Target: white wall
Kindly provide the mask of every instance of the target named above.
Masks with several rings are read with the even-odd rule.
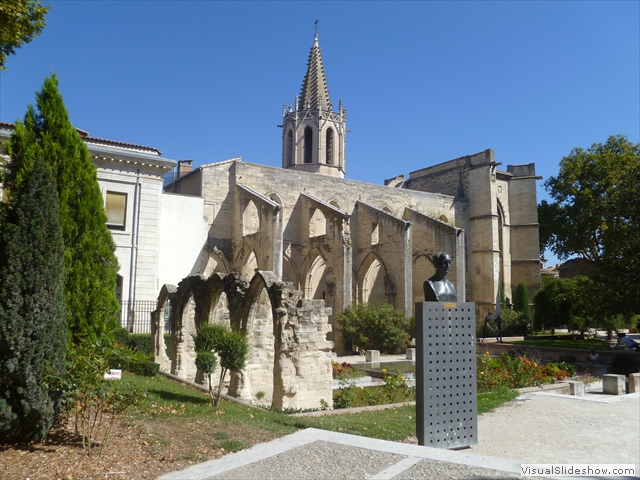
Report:
[[[177,285],[183,278],[201,271],[204,267],[201,263],[201,253],[206,242],[208,234],[208,227],[204,212],[204,201],[202,197],[186,196],[175,194],[162,193],[161,200],[159,251],[158,274],[158,293],[163,284]]]

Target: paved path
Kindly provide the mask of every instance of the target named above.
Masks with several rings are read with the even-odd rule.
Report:
[[[520,465],[524,463],[590,464],[635,464],[636,472],[640,472],[640,393],[621,396],[588,395],[584,398],[540,393],[522,396],[490,413],[480,416],[478,420],[479,445],[460,451],[450,451],[314,429],[307,429],[277,440],[163,476],[163,480],[250,479],[397,479],[520,479]]]

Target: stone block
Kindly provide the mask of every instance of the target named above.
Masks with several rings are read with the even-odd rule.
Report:
[[[567,381],[565,382],[569,384],[570,390],[570,394],[574,396],[584,396],[584,383],[581,381]]]
[[[380,351],[378,350],[366,350],[366,352],[365,357],[367,362],[371,362],[372,363],[376,362],[380,362]]]
[[[631,373],[628,377],[628,393],[635,393],[640,392],[640,373]]]
[[[408,360],[415,361],[416,359],[416,349],[414,348],[407,348],[406,351],[406,359]]]
[[[603,393],[611,395],[624,395],[626,391],[625,384],[625,375],[610,374],[602,375],[603,389]]]

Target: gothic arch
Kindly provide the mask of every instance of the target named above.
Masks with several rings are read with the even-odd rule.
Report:
[[[291,259],[287,255],[283,255],[283,281],[292,283],[294,289],[300,289],[300,280],[299,273]]]
[[[305,164],[309,163],[313,163],[313,130],[310,126],[306,126],[304,130],[303,155],[303,159]]]
[[[214,273],[223,274],[223,275],[231,273],[232,269],[230,265],[223,252],[218,249],[217,247],[213,247],[213,249],[207,249],[208,259],[207,257],[207,262],[203,270],[205,278],[208,278],[214,274]]]
[[[153,354],[155,358],[155,362],[159,364],[162,371],[167,371],[171,369],[171,361],[166,352],[166,346],[164,336],[167,333],[172,333],[172,304],[177,304],[177,287],[173,285],[165,284],[161,289],[158,297],[156,309],[151,315],[152,320],[151,331]]]
[[[200,277],[191,277],[180,282],[176,309],[172,316],[173,320],[172,329],[173,344],[172,353],[171,373],[191,381],[196,380],[195,355],[196,357],[193,341],[193,336],[196,332],[196,306],[194,282],[192,279]]]
[[[424,290],[423,285],[426,280],[432,276],[435,271],[433,265],[433,263],[430,256],[424,253],[419,253],[421,254],[414,255],[412,261],[412,291],[414,302],[418,302],[420,298],[424,302]]]
[[[333,199],[328,202],[328,203],[333,206],[339,210],[343,211],[343,209],[341,205],[338,200]]]
[[[323,212],[319,208],[315,208],[309,222],[309,237],[312,238],[321,236],[326,235],[327,231],[327,219]]]
[[[388,276],[387,269],[385,264],[381,257],[374,252],[370,252],[360,266],[357,276],[357,283],[360,303],[369,302],[373,302],[378,299],[386,300],[385,285],[385,280]]]
[[[334,131],[330,126],[326,131],[325,136],[325,163],[329,165],[334,165],[334,152],[335,148]]]
[[[242,222],[242,232],[243,236],[251,235],[258,232],[260,228],[260,219],[259,212],[257,207],[252,199],[247,199],[243,205]]]
[[[259,267],[259,261],[257,256],[256,251],[249,243],[245,243],[236,258],[236,267],[238,271],[246,275],[247,279],[250,279],[254,276],[255,272]]]
[[[294,163],[293,157],[294,145],[294,140],[293,129],[289,128],[286,138],[285,149],[285,166],[292,166]]]
[[[327,265],[326,261],[322,256],[318,254],[310,265],[308,273],[305,277],[304,298],[315,299],[325,299]]]
[[[245,296],[245,303],[241,323],[241,329],[246,332],[249,344],[254,346],[249,353],[250,358],[244,371],[232,373],[229,389],[230,394],[248,400],[255,400],[252,396],[252,391],[263,391],[265,396],[259,402],[270,405],[273,398],[273,373],[275,362],[275,307],[269,291],[270,287],[276,283],[277,278],[273,272],[258,271],[252,279]]]

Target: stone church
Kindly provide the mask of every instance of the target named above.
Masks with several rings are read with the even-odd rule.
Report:
[[[249,280],[258,271],[270,271],[278,281],[291,282],[304,299],[322,299],[331,310],[332,339],[338,355],[348,350],[335,323],[337,314],[354,302],[370,302],[381,298],[412,314],[415,302],[424,301],[422,284],[434,271],[430,258],[440,250],[449,253],[454,261],[448,277],[456,287],[459,301],[476,301],[478,319],[493,309],[500,284],[509,298],[521,280],[529,287],[530,299],[540,286],[540,269],[535,164],[511,165],[500,171],[491,149],[425,168],[388,180],[382,186],[346,179],[346,109],[340,101],[336,110],[331,101],[317,33],[309,57],[301,91],[292,105],[282,107],[282,169],[247,163],[238,158],[191,168],[190,161],[179,162],[177,178],[165,187],[165,195],[200,198],[206,226],[195,229],[203,236],[178,252],[191,273],[207,278],[216,273],[243,272]],[[181,278],[163,278],[162,282],[177,285]],[[189,225],[174,226],[180,233],[189,230]]]
[[[191,161],[166,159],[158,149],[89,136],[88,132],[77,130],[92,155],[120,265],[118,294],[123,306],[122,325],[132,319],[147,332],[159,293],[189,276],[207,277],[241,271],[249,281],[257,271],[269,273],[270,282],[290,282],[303,300],[322,299],[331,310],[329,336],[338,355],[348,350],[336,324],[337,314],[354,302],[384,300],[412,314],[415,302],[424,301],[422,283],[435,272],[430,258],[441,250],[454,258],[449,278],[455,284],[459,300],[476,302],[478,321],[493,309],[500,284],[509,298],[521,280],[529,287],[529,299],[539,289],[540,279],[535,164],[511,165],[500,171],[492,150],[465,156],[390,179],[379,185],[346,179],[346,110],[341,100],[335,110],[330,96],[317,34],[310,51],[300,95],[282,111],[282,169],[247,163],[238,158],[191,168]],[[9,139],[14,125],[0,122],[0,142]],[[173,169],[175,179],[163,188],[163,177]],[[143,312],[136,310],[143,301],[154,306]]]

